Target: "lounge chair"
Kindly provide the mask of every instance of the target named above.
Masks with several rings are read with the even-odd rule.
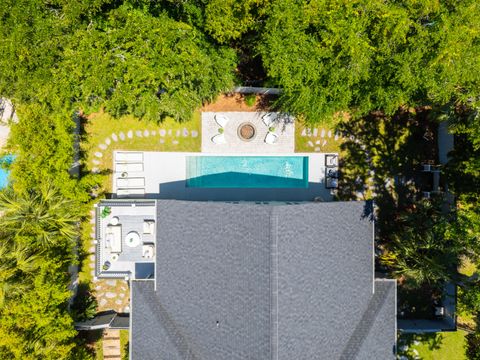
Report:
[[[117,178],[117,187],[122,188],[140,188],[145,186],[145,180],[146,179],[138,177],[140,178]]]
[[[218,134],[213,137],[211,139],[213,143],[218,144],[226,144],[226,140],[224,134],[222,133],[223,134]]]
[[[111,249],[109,250],[113,253],[121,253],[122,249],[122,226],[120,225],[107,225],[106,231],[105,242],[105,246]]]
[[[278,135],[272,132],[268,132],[265,138],[265,143],[272,145],[276,143],[278,139]]]
[[[262,120],[264,124],[268,127],[272,126],[275,121],[277,118],[277,114],[275,113],[268,113],[262,117]]]
[[[215,115],[215,120],[218,125],[222,128],[224,128],[227,124],[229,121],[229,120],[226,116],[222,115]]]
[[[143,233],[146,234],[154,234],[155,227],[155,223],[154,220],[144,220],[143,225]]]
[[[115,152],[115,162],[139,163],[143,163],[143,153],[141,152]]]
[[[126,189],[117,189],[117,193],[116,191],[117,196],[126,196],[126,197],[130,196],[134,196],[145,195],[145,189],[143,188],[130,188]]]
[[[128,172],[126,173],[135,172],[142,172],[143,170],[143,164],[141,163],[115,163],[115,171],[118,172]]]
[[[146,259],[152,259],[154,255],[154,245],[152,244],[144,243],[142,246],[142,257]]]

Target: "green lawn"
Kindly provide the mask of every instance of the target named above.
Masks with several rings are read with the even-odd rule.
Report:
[[[128,360],[129,358],[129,354],[128,350],[129,346],[129,330],[120,330],[120,345],[122,357],[122,360]]]
[[[341,143],[344,141],[341,137],[335,139],[335,130],[327,125],[319,125],[316,127],[317,131],[315,133],[315,128],[307,127],[298,122],[295,125],[295,152],[315,152],[315,148],[320,152],[339,152]],[[324,131],[324,137],[321,136]]]
[[[464,331],[459,330],[455,332],[443,332],[434,334],[422,335],[414,335],[414,336],[407,334],[401,336],[401,338],[408,339],[406,343],[410,343],[409,348],[405,353],[400,351],[401,347],[401,341],[399,341],[399,354],[404,354],[409,356],[409,358],[413,358],[414,352],[413,350],[417,350],[419,358],[426,360],[466,360],[465,351],[465,335],[468,334]],[[413,344],[413,339],[414,339],[420,342],[417,346]]]
[[[201,149],[201,121],[200,112],[197,111],[189,122],[178,122],[173,119],[168,118],[159,124],[143,121],[131,116],[126,116],[116,119],[105,113],[92,114],[85,125],[86,139],[82,144],[82,149],[87,155],[87,168],[90,169],[98,168],[101,172],[107,174],[104,178],[103,184],[106,191],[110,190],[111,182],[109,174],[112,169],[112,155],[114,150],[164,151],[181,152],[199,152]],[[159,136],[159,130],[165,130],[167,134],[163,137]],[[118,135],[121,133],[125,134],[125,140],[120,140]],[[128,131],[133,131],[133,138],[127,138]],[[113,141],[112,133],[117,135],[118,141]],[[195,138],[191,136],[193,130],[198,134]],[[149,136],[142,135],[146,129],[149,133]],[[142,136],[137,136],[136,131],[141,131]],[[101,157],[94,156],[97,153],[102,153]],[[104,145],[108,146],[105,150],[100,147]],[[107,139],[110,139],[110,144],[107,143]],[[99,164],[95,164],[94,161],[99,161]],[[184,132],[189,135],[184,137]],[[151,134],[155,131],[155,135]]]

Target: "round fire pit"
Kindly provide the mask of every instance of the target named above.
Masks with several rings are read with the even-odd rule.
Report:
[[[255,126],[251,123],[250,122],[246,122],[239,125],[237,132],[239,138],[244,141],[250,141],[254,139],[256,135],[256,130]]]

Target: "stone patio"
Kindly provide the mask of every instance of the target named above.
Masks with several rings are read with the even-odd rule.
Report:
[[[274,125],[275,129],[275,134],[278,135],[278,141],[274,144],[266,144],[264,140],[270,129],[263,123],[262,118],[267,112],[202,112],[202,147],[201,149],[203,153],[219,153],[223,154],[230,153],[261,153],[265,154],[294,153],[295,145],[295,134],[294,123],[277,123]],[[237,131],[239,125],[247,122],[252,123],[256,129],[256,135],[254,139],[250,141],[245,141],[239,138]],[[219,126],[215,120],[215,115],[221,115],[230,119],[224,129],[226,144],[216,144],[212,142],[212,138],[219,133]]]

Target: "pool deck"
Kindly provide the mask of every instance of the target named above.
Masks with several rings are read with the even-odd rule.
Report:
[[[265,154],[269,155],[276,154],[290,154],[294,153],[295,143],[295,130],[293,122],[289,123],[279,122],[272,126],[275,128],[275,134],[279,136],[276,144],[265,144],[265,138],[270,129],[263,123],[262,118],[267,112],[202,112],[202,153],[223,154],[229,153],[232,154]],[[240,139],[237,134],[237,130],[239,125],[247,122],[252,123],[255,127],[257,132],[255,138],[250,141],[245,141]],[[220,126],[215,122],[215,115],[226,116],[229,120],[224,129],[226,144],[216,144],[212,142],[212,138],[219,133]]]
[[[284,188],[276,189],[264,188],[260,189],[254,188],[186,188],[186,156],[205,156],[213,154],[169,152],[143,152],[143,171],[128,173],[128,178],[144,178],[145,198],[169,199],[203,201],[312,201],[316,199],[322,201],[332,201],[331,191],[325,188],[325,153],[290,153],[289,156],[307,156],[309,160],[309,188]],[[113,193],[117,192],[116,182],[121,173],[114,173],[113,180]],[[258,153],[256,154],[235,154],[245,156],[273,156],[268,153]],[[283,152],[280,156],[286,156]],[[222,156],[220,153],[215,156]]]

